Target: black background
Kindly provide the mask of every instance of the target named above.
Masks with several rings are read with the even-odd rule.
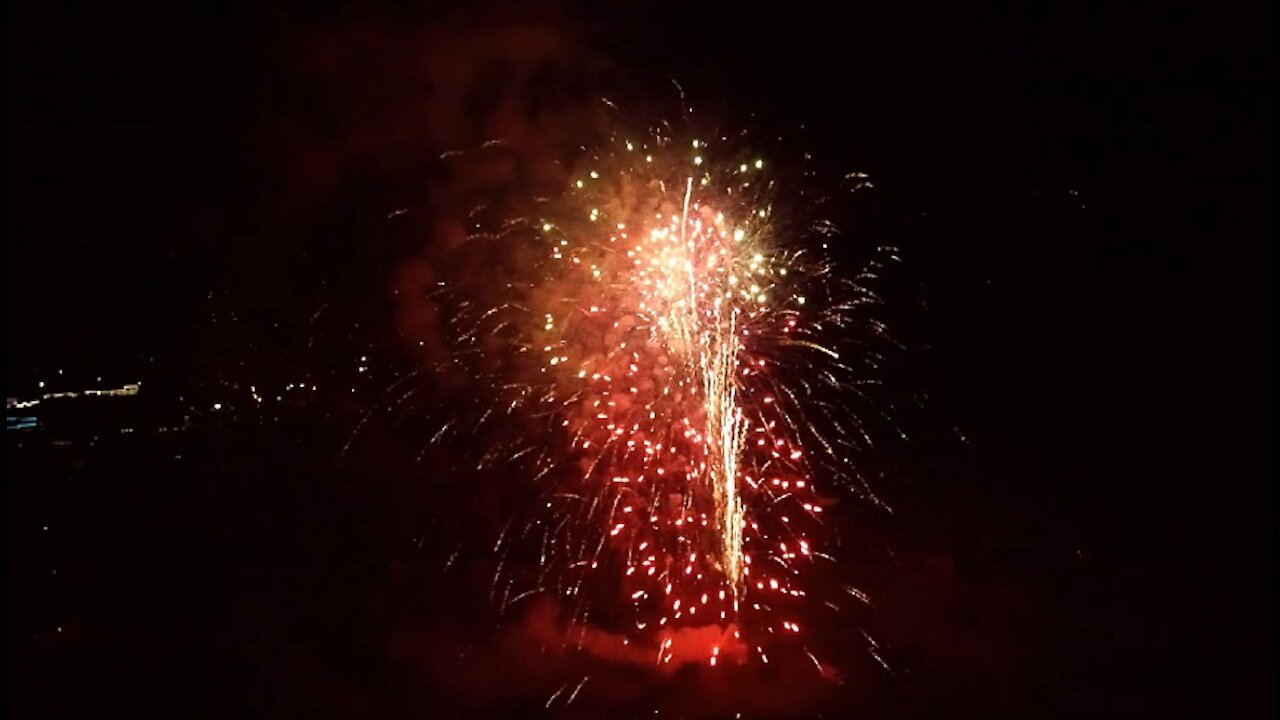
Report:
[[[565,6],[554,12],[640,86],[679,80],[689,94],[800,126],[829,163],[869,172],[879,187],[879,231],[891,236],[926,292],[931,408],[970,440],[966,450],[919,458],[919,479],[898,495],[902,552],[942,557],[953,598],[901,613],[951,630],[900,653],[911,677],[839,694],[828,711],[938,716],[1270,716],[1272,705],[1271,239],[1273,51],[1270,9],[1194,3],[1003,5],[952,3],[745,4],[723,9],[621,3]],[[283,213],[275,203],[286,173],[261,155],[263,118],[306,99],[281,95],[280,56],[295,33],[375,15],[406,26],[432,24],[435,11],[390,6],[373,11],[222,4],[199,12],[168,3],[18,3],[8,7],[8,395],[25,395],[56,367],[80,374],[196,383],[274,342],[269,328],[296,323],[329,302],[387,324],[392,310],[377,296],[400,251],[357,242],[328,205]],[[78,599],[101,624],[125,628],[84,642],[65,665],[32,660],[10,618],[9,706],[43,717],[80,702],[150,713],[357,717],[423,715],[443,696],[441,716],[540,710],[545,695],[499,708],[416,679],[379,652],[388,629],[347,606],[402,602],[381,578],[395,545],[377,525],[413,526],[410,483],[362,485],[298,459],[333,452],[350,430],[337,418],[334,429],[280,430],[290,442],[205,446],[183,489],[105,494],[116,521],[96,531],[113,549]],[[377,193],[399,181],[365,169],[343,180],[358,214],[386,214]],[[955,644],[990,644],[997,659],[973,669]],[[38,551],[10,533],[9,571]],[[216,330],[208,318],[235,311],[247,316],[238,331]],[[954,629],[972,623],[995,630],[974,639]],[[107,464],[102,483],[124,482]],[[371,466],[361,476],[407,471]]]

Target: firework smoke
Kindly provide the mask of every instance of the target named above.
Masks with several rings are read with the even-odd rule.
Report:
[[[440,282],[439,297],[452,299],[453,358],[488,388],[479,428],[508,417],[502,439],[489,445],[480,464],[512,463],[545,487],[544,512],[505,531],[498,547],[509,553],[537,547],[536,589],[553,589],[574,603],[578,627],[593,614],[630,627],[629,634],[655,646],[654,662],[671,663],[680,629],[717,624],[765,663],[774,638],[801,635],[800,610],[807,599],[805,569],[829,557],[821,547],[823,509],[833,502],[814,483],[849,484],[875,502],[856,465],[874,437],[866,416],[882,412],[872,401],[883,351],[891,343],[871,312],[878,300],[868,287],[879,265],[846,280],[814,252],[835,229],[805,216],[804,200],[771,178],[764,158],[746,148],[745,136],[683,136],[666,126],[644,133],[617,132],[581,162],[565,193],[519,209],[480,206],[471,214],[476,228],[461,251],[490,261],[486,276]],[[494,588],[504,605],[526,595],[499,571]],[[704,659],[714,667],[725,650],[714,644]],[[611,594],[622,602],[595,602]]]

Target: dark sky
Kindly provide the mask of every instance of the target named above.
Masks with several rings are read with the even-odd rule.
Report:
[[[710,105],[744,109],[813,128],[824,156],[874,171],[909,211],[929,212],[947,231],[979,234],[951,244],[965,261],[1024,283],[1036,273],[1022,263],[1049,261],[1019,222],[1039,223],[1028,203],[1076,189],[1095,201],[1093,220],[1125,240],[1114,244],[1095,231],[1053,242],[1065,256],[1042,289],[1065,298],[1087,285],[1100,306],[1144,281],[1188,299],[1198,292],[1211,303],[1256,300],[1237,296],[1263,284],[1265,246],[1259,239],[1270,172],[1270,98],[1263,92],[1271,72],[1263,21],[1245,9],[1199,10],[1180,5],[1149,12],[1074,4],[1042,9],[943,8],[897,3],[839,10],[745,4],[733,12],[619,4],[603,10],[570,7],[553,15],[573,20],[575,41],[607,53],[630,83],[654,85],[675,77]],[[9,8],[8,128],[10,341],[10,372],[26,373],[91,353],[95,361],[128,366],[134,353],[177,352],[195,344],[191,320],[207,291],[227,291],[246,236],[276,231],[262,204],[273,202],[281,173],[262,130],[283,107],[278,95],[291,79],[282,59],[300,34],[379,16],[387,28],[429,27],[434,10],[265,9],[232,3],[206,15],[146,2],[117,5],[20,3]],[[1250,314],[1219,307],[1243,325]],[[289,241],[257,236],[257,245]],[[1074,265],[1090,275],[1071,277]]]
[[[209,264],[218,243],[210,226],[234,199],[236,134],[244,132],[245,118],[244,29],[223,16],[183,16],[160,4],[125,4],[110,9],[89,3],[61,5],[22,3],[8,8],[8,197],[9,377],[29,384],[33,373],[71,364],[83,371],[140,371],[140,357],[173,351],[190,341],[191,319],[201,293],[215,287]]]
[[[874,171],[906,212],[931,213],[941,233],[978,235],[947,242],[966,276],[987,270],[1075,303],[1135,307],[1140,283],[1242,325],[1256,317],[1234,301],[1263,306],[1265,202],[1270,174],[1270,99],[1264,92],[1271,71],[1263,21],[1245,9],[1197,10],[1181,5],[1150,12],[1073,4],[1041,9],[942,8],[913,4],[885,4],[839,10],[748,3],[727,14],[710,8],[678,11],[662,4],[557,10],[577,42],[609,56],[629,84],[654,86],[673,76],[712,106],[757,113],[811,128],[824,158]],[[395,8],[380,11],[265,9],[232,3],[208,15],[133,1],[119,5],[19,3],[9,9],[8,127],[10,342],[10,372],[28,373],[78,356],[128,366],[134,353],[175,352],[197,344],[191,321],[207,292],[232,290],[245,243],[289,245],[269,211],[285,175],[264,131],[274,116],[317,101],[280,92],[293,82],[287,60],[299,36],[377,17],[385,28],[429,27],[438,11]],[[1104,225],[1050,241],[1024,223],[1044,225],[1034,202],[1053,203],[1073,189],[1095,210],[1088,221]],[[314,219],[301,213],[284,221],[295,229]]]
[[[728,113],[753,113],[772,126],[805,126],[811,147],[830,166],[868,171],[881,188],[874,230],[902,247],[928,301],[929,378],[937,412],[970,436],[974,455],[950,484],[937,479],[906,507],[938,534],[998,545],[1053,615],[1094,644],[1060,654],[1063,675],[1094,699],[1122,694],[1140,716],[1227,694],[1254,711],[1271,707],[1272,147],[1274,63],[1269,8],[1202,4],[779,3],[691,9],[676,3],[568,3],[553,10],[469,9],[465,26],[483,39],[486,19],[534,18],[561,30],[570,56],[601,62],[603,70],[560,69],[560,76],[663,92],[675,77],[694,100]],[[429,120],[434,104],[416,104],[412,78],[457,36],[435,8],[225,4],[201,14],[172,3],[22,2],[8,7],[8,383],[21,392],[63,365],[79,373],[202,378],[208,356],[233,357],[248,343],[291,342],[271,334],[335,305],[375,326],[394,323],[384,291],[413,242],[369,232],[388,211],[417,201],[431,174],[418,161],[468,131]],[[1044,559],[1077,553],[1101,557],[1091,587],[1054,599]],[[1141,664],[1140,690],[1119,687],[1108,663]],[[211,329],[210,315],[233,313],[237,330]],[[944,511],[952,502],[983,509],[965,520]]]

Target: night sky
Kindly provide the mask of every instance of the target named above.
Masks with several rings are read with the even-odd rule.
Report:
[[[442,509],[417,449],[436,409],[395,426],[359,424],[392,379],[424,358],[405,330],[404,282],[462,196],[489,180],[444,175],[436,157],[509,125],[503,98],[545,98],[527,109],[573,122],[573,109],[600,93],[638,106],[670,100],[675,79],[696,107],[792,133],[828,168],[869,173],[877,193],[853,218],[862,233],[902,248],[916,380],[928,391],[926,428],[886,490],[898,512],[863,541],[896,552],[862,568],[884,592],[874,625],[898,672],[887,677],[868,659],[850,660],[842,686],[782,675],[766,681],[803,689],[776,702],[688,674],[663,687],[601,662],[582,699],[564,714],[639,716],[646,693],[663,697],[663,716],[731,711],[737,693],[748,716],[997,717],[1270,717],[1273,708],[1272,409],[1272,19],[1269,7],[1068,3],[1039,7],[954,3],[748,3],[721,10],[670,3],[568,3],[545,7],[227,3],[200,13],[170,3],[17,2],[8,7],[8,396],[33,397],[37,382],[152,382],[174,396],[204,397],[220,386],[337,376],[359,354],[385,374],[263,432],[224,424],[201,433],[176,469],[135,448],[90,462],[94,499],[68,494],[98,549],[69,611],[87,618],[79,646],[30,649],[26,629],[9,624],[9,710],[33,718],[104,706],[135,716],[398,717],[545,717],[548,695],[519,632],[540,619],[499,620],[483,607],[485,562],[439,571],[455,548],[482,544],[506,495],[476,491]],[[11,528],[7,561],[10,587],[45,550]],[[34,502],[10,480],[10,515]],[[510,75],[533,64],[536,87],[513,87]],[[447,519],[466,507],[482,518],[474,528]],[[480,667],[526,680],[476,681]],[[41,606],[43,589],[9,605]],[[451,478],[452,488],[505,479]],[[538,42],[514,41],[511,28],[529,29]],[[448,666],[462,647],[476,665]],[[440,586],[471,588],[448,600]]]

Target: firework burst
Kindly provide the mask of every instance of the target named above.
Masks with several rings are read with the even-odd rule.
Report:
[[[471,248],[491,260],[492,273],[449,284],[446,291],[465,298],[451,312],[457,356],[489,389],[483,421],[519,416],[525,432],[490,445],[484,463],[512,459],[546,489],[543,513],[504,534],[500,547],[537,546],[540,570],[537,585],[574,600],[582,623],[605,588],[618,599],[605,614],[629,625],[631,635],[652,641],[658,663],[670,662],[678,628],[717,625],[767,663],[770,638],[801,635],[800,609],[807,600],[806,568],[829,557],[821,547],[823,513],[833,502],[814,483],[849,486],[878,504],[858,472],[857,459],[872,443],[867,414],[883,413],[871,398],[888,336],[871,311],[879,301],[869,288],[880,262],[847,279],[815,253],[835,231],[829,224],[803,218],[802,198],[771,178],[765,159],[744,149],[740,138],[682,136],[665,126],[654,133],[616,134],[585,161],[562,196],[541,201],[528,213],[484,222],[479,211]],[[728,649],[711,646],[706,661],[715,666]],[[509,581],[501,592],[505,604],[514,594]]]

